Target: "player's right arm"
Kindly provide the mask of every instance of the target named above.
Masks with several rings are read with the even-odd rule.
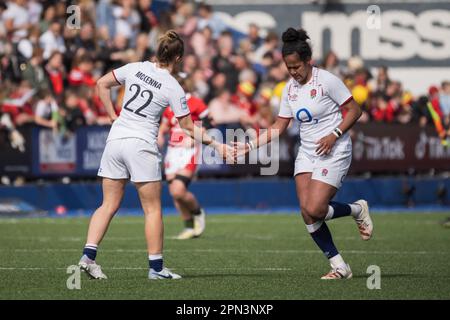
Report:
[[[207,134],[205,128],[195,125],[192,119],[189,108],[187,104],[185,93],[181,86],[176,82],[174,84],[169,97],[169,104],[181,128],[189,136],[196,141],[206,145],[209,145],[215,148],[220,154],[223,159],[229,158],[232,162],[233,161],[232,157],[233,149],[229,146],[217,142]]]
[[[180,127],[184,130],[186,134],[196,141],[213,147],[219,152],[223,159],[229,158],[231,160],[233,149],[229,146],[225,144],[220,143],[216,141],[207,134],[206,129],[200,126],[195,125],[191,118],[190,114],[185,115],[187,116],[177,117]]]
[[[96,86],[97,91],[98,95],[104,106],[111,120],[112,121],[116,120],[117,116],[111,98],[111,88],[115,86],[119,86],[121,85],[116,78],[113,72],[109,72],[98,80]]]
[[[275,122],[266,130],[268,131],[263,132],[253,140],[245,144],[238,142],[234,142],[235,150],[235,157],[239,157],[244,155],[250,151],[266,144],[270,143],[272,139],[276,139],[286,130],[290,123],[291,118],[287,118],[279,116]]]

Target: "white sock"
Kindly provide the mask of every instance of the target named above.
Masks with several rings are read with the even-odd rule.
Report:
[[[92,250],[97,251],[98,247],[98,245],[93,243],[86,243],[84,247],[84,249],[88,249],[92,251]],[[81,261],[82,261],[88,264],[92,264],[95,263],[95,259],[93,260],[90,258],[89,258],[87,254],[83,254]]]
[[[150,255],[148,256],[149,260],[158,260],[163,258],[162,254],[153,254],[155,255]]]
[[[305,224],[305,225],[309,233],[313,233],[315,232],[322,226],[323,222],[322,220],[316,222],[312,224],[309,224],[311,225]]]
[[[80,261],[84,262],[88,264],[92,264],[95,263],[95,260],[91,260],[87,255],[83,255],[80,260]]]
[[[346,266],[346,264],[341,255],[339,254],[337,254],[337,255],[329,259],[331,267],[334,269],[335,269],[339,267]]]
[[[361,213],[362,209],[361,205],[353,203],[348,205],[351,207],[351,216],[356,217]]]
[[[334,213],[334,209],[333,207],[329,205],[328,208],[328,212],[324,219],[326,221],[331,220],[333,217]]]

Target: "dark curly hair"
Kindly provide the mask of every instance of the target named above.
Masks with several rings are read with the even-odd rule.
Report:
[[[291,27],[282,34],[283,47],[282,48],[282,56],[284,57],[293,53],[297,53],[302,61],[308,61],[312,56],[312,50],[307,40],[310,39],[305,30],[303,29],[299,29],[297,30]]]

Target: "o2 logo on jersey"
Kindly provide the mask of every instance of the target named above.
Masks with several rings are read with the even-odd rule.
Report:
[[[296,114],[296,118],[299,122],[304,123],[314,122],[313,123],[313,124],[317,124],[318,123],[318,119],[313,119],[313,118],[309,110],[305,108],[302,108],[298,110]]]

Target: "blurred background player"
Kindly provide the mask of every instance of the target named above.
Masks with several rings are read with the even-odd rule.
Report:
[[[330,262],[331,271],[320,279],[347,279],[352,277],[352,271],[337,250],[325,221],[351,215],[355,220],[363,240],[368,240],[372,237],[373,226],[366,200],[359,200],[352,204],[346,204],[331,201],[342,183],[349,169],[352,157],[352,145],[348,131],[361,115],[361,110],[342,81],[330,72],[311,66],[312,51],[308,42],[309,38],[303,29],[297,30],[289,28],[282,35],[283,44],[282,51],[283,58],[291,78],[285,87],[282,97],[278,119],[269,129],[268,134],[264,133],[245,145],[237,144],[235,149],[237,156],[243,155],[253,149],[270,142],[273,137],[283,134],[293,118],[300,122],[300,131],[301,143],[295,163],[294,173],[298,197],[301,207],[301,212],[308,231],[315,242]],[[346,109],[346,116],[342,118],[341,107]]]
[[[169,143],[164,161],[164,167],[166,179],[169,185],[169,191],[173,199],[175,207],[179,212],[184,223],[184,229],[175,239],[184,240],[198,237],[205,231],[205,213],[198,202],[194,194],[188,190],[188,188],[196,172],[198,161],[198,157],[201,145],[186,135],[180,126],[174,113],[170,107],[164,111],[160,127],[159,140],[160,147],[164,144],[164,137],[167,132],[169,135]],[[191,115],[193,121],[207,121],[209,124],[208,113],[208,107],[201,99],[193,95],[194,85],[192,79],[183,74],[178,79],[186,93],[186,99]]]
[[[95,279],[107,279],[96,261],[97,249],[105,234],[113,217],[119,208],[124,194],[125,187],[129,179],[135,184],[145,216],[145,227],[149,264],[148,279],[178,279],[182,277],[163,266],[163,226],[161,204],[161,157],[157,145],[160,118],[165,108],[170,105],[182,128],[193,138],[215,148],[223,157],[232,149],[216,142],[209,137],[202,128],[195,129],[186,102],[185,92],[171,74],[176,72],[177,66],[182,60],[184,52],[184,42],[175,31],[169,30],[160,38],[155,63],[149,61],[130,63],[112,71],[98,80],[97,85],[100,97],[113,122],[102,157],[98,174],[102,179],[103,203],[93,214],[90,221],[86,244],[78,266]],[[125,84],[125,94],[122,110],[119,117],[116,116],[111,97],[111,87]]]

